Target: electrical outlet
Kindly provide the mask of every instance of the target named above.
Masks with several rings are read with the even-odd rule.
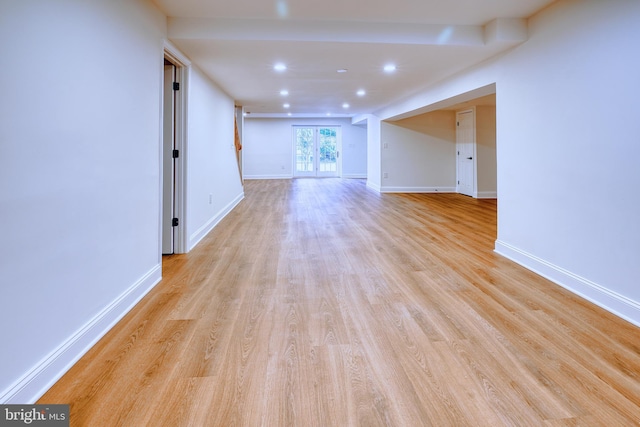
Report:
[[[383,178],[388,178],[388,173],[386,172],[383,173]]]
[[[211,194],[209,194],[209,204],[212,204],[213,199],[213,195]]]

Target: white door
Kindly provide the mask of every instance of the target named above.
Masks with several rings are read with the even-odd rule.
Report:
[[[457,130],[456,135],[457,163],[457,192],[474,197],[475,181],[475,166],[476,162],[475,157],[475,118],[474,110],[468,110],[456,113]]]
[[[163,200],[162,223],[162,254],[174,254],[174,230],[173,219],[175,216],[175,160],[173,155],[175,147],[175,95],[173,84],[175,80],[176,68],[174,65],[165,65],[164,70],[164,95],[163,118],[164,122],[163,127]]]
[[[293,126],[294,176],[301,177],[307,176],[316,177],[333,177],[340,176],[340,150],[341,138],[340,127],[334,126]]]

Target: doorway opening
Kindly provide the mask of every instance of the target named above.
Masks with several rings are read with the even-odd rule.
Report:
[[[456,192],[472,197],[476,197],[476,157],[475,153],[476,149],[475,132],[475,109],[456,112],[456,163],[457,179]]]
[[[175,214],[175,163],[177,156],[173,153],[176,153],[175,142],[175,98],[176,66],[165,58],[164,63],[163,98],[163,166],[162,170],[163,194],[162,219],[162,255],[174,254],[174,229],[178,224],[174,223],[179,220]]]
[[[162,127],[161,162],[162,166],[161,179],[160,242],[162,255],[167,255],[186,252],[185,229],[184,182],[185,171],[186,125],[186,88],[189,64],[183,56],[172,49],[165,47],[162,93]]]

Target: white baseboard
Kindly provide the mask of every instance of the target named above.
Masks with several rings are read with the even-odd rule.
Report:
[[[383,193],[455,193],[455,187],[401,187],[383,186],[380,191]]]
[[[189,251],[193,249],[219,222],[241,202],[244,198],[244,192],[242,192],[232,201],[227,205],[213,217],[191,235],[189,241]]]
[[[481,199],[496,199],[497,197],[497,192],[495,191],[481,191],[477,192],[475,197]]]
[[[95,316],[74,334],[61,344],[7,389],[0,394],[0,404],[33,404],[52,386],[92,347],[120,320],[161,280],[161,265],[159,264]]]
[[[242,177],[245,180],[262,180],[283,179],[291,179],[295,178],[291,175],[246,175]],[[343,174],[340,178],[349,179],[366,179],[368,175],[364,174]],[[311,177],[314,178],[316,177]]]
[[[640,303],[617,293],[537,257],[501,241],[497,240],[495,244],[495,252],[554,282],[560,286],[635,325],[640,327]]]
[[[381,188],[380,185],[372,183],[368,180],[367,179],[366,187],[370,189],[379,193],[381,192]]]
[[[245,175],[243,176],[244,180],[261,180],[280,179],[293,179],[292,175]]]

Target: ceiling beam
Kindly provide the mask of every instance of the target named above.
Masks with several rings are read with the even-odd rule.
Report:
[[[521,43],[528,39],[528,24],[526,19],[514,18],[498,18],[490,22],[484,27],[485,41],[486,44],[502,44],[509,45]]]
[[[331,42],[400,44],[481,46],[485,44],[485,27],[477,25],[448,25],[331,21],[317,21],[250,19],[168,18],[168,35],[170,39],[245,40],[278,41]]]

